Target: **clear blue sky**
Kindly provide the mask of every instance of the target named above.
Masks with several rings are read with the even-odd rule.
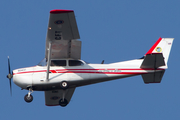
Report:
[[[55,120],[69,120],[73,119],[80,120],[108,120],[112,119],[119,120],[180,120],[180,81],[179,77],[180,57],[180,13],[179,0],[93,0],[88,1],[80,0],[51,0],[47,1],[41,0],[32,0],[28,1],[22,0],[0,0],[0,18],[1,22],[0,33],[0,56],[1,65],[0,69],[1,73],[0,96],[0,120],[23,119],[30,120],[34,119]],[[160,37],[171,37],[175,38],[168,63],[169,67],[164,76],[161,84],[144,84],[141,76],[126,78],[77,88],[68,107],[63,108],[59,106],[53,107],[45,107],[44,92],[33,92],[34,100],[29,104],[24,101],[24,96],[29,91],[22,90],[13,83],[12,85],[13,93],[12,98],[10,95],[9,86],[9,82],[6,76],[8,72],[7,65],[7,56],[10,55],[11,65],[12,69],[36,65],[45,55],[45,41],[47,28],[49,17],[49,11],[53,9],[69,9],[74,10],[82,43],[82,59],[92,63],[99,63],[103,60],[107,63],[115,62],[139,58],[143,56],[156,41]]]

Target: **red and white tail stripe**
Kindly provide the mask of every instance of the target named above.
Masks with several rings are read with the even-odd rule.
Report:
[[[171,49],[174,38],[162,38],[160,37],[157,41],[150,49],[145,55],[155,53],[162,53],[164,58],[165,63],[167,64],[167,63]]]

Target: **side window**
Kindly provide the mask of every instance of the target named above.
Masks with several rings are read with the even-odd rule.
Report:
[[[80,66],[84,65],[81,61],[77,60],[69,60],[69,66]]]
[[[51,66],[66,66],[66,60],[51,60]]]

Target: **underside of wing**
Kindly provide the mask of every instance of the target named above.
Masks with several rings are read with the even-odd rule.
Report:
[[[45,57],[48,58],[49,42],[51,42],[51,59],[58,59],[67,58],[80,59],[81,55],[81,42],[82,41],[76,40],[80,38],[77,26],[75,17],[74,12],[73,10],[51,10],[50,13],[48,28],[47,32],[46,43],[46,53]]]
[[[45,104],[48,106],[56,106],[61,104],[59,102],[62,100],[67,100],[67,105],[69,103],[74,92],[75,88],[69,88],[71,89],[63,90],[57,90],[49,91],[45,91]]]

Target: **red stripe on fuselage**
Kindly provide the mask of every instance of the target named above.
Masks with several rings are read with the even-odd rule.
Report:
[[[154,70],[156,69],[149,68],[145,68],[147,69],[64,69],[50,70],[51,73],[90,73],[105,74],[141,74],[146,73],[149,71],[147,70],[151,70],[149,72],[153,70]],[[23,72],[13,73],[13,75],[20,74],[32,73],[47,72],[47,70],[40,70],[38,71],[29,71]],[[159,69],[161,68],[157,69],[156,70],[165,70],[163,69]],[[144,70],[144,72],[141,71]],[[109,70],[111,71],[108,71]],[[127,71],[128,70],[130,71]]]

